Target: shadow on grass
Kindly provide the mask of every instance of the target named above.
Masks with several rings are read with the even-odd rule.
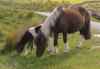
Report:
[[[1,55],[4,55],[9,54],[16,50],[16,46],[12,45],[14,46],[10,45],[5,45],[5,46],[0,52]]]

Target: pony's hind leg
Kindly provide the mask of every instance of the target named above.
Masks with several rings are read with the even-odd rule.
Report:
[[[54,55],[58,54],[58,33],[54,33],[54,48],[53,48],[51,53],[49,54]]]
[[[69,46],[67,39],[67,34],[65,33],[63,33],[63,36],[64,46],[65,44],[64,49],[64,53],[68,53],[70,49]]]
[[[77,48],[83,47],[82,46],[82,45],[84,41],[84,36],[82,35],[81,34],[79,42],[77,46]]]

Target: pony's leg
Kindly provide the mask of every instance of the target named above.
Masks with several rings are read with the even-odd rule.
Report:
[[[63,33],[63,37],[64,45],[64,53],[68,53],[70,49],[69,46],[67,38],[67,34]]]
[[[82,46],[82,45],[84,41],[84,36],[82,35],[81,34],[79,42],[77,46],[77,48],[83,47]]]
[[[33,53],[33,43],[32,41],[30,45],[31,49],[31,53]]]
[[[24,54],[25,55],[26,55],[30,52],[31,48],[33,45],[33,44],[32,40],[30,40],[26,50]]]
[[[52,50],[52,39],[53,38],[49,37],[48,42],[48,52],[51,52]]]
[[[49,54],[54,55],[58,54],[58,33],[54,33],[54,47],[51,53]]]

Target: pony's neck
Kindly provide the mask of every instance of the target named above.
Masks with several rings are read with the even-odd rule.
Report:
[[[45,24],[43,27],[42,25],[41,32],[47,37],[49,37],[51,33],[50,24],[49,23]]]
[[[49,15],[46,20],[44,22],[41,29],[41,31],[47,38],[51,33],[51,26],[53,28],[54,27],[56,22],[55,22],[60,15],[62,10],[62,7],[60,11],[60,7],[56,7],[58,8],[55,8],[51,14],[50,13],[50,17]]]

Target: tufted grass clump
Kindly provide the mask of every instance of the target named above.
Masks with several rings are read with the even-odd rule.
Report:
[[[9,29],[7,30],[3,30],[2,28],[3,38],[4,36],[4,41],[5,45],[2,51],[2,53],[7,54],[5,53],[10,53],[10,52],[15,50],[18,42],[22,37],[26,30],[27,30],[31,27],[39,25],[41,22],[42,24],[42,21],[40,17],[36,16],[31,19],[27,20],[23,23],[21,23],[17,26],[15,25],[11,25],[15,27],[9,27]]]

